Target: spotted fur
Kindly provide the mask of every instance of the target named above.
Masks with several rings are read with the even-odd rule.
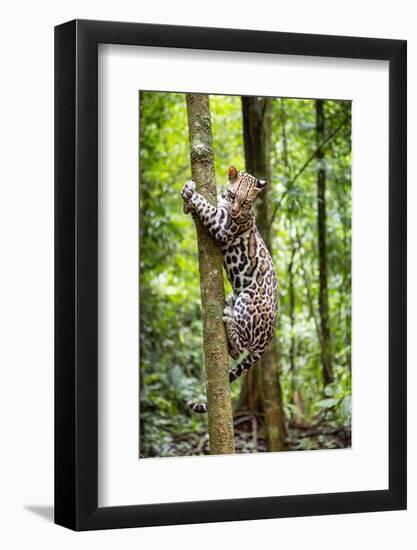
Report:
[[[224,267],[234,292],[226,301],[223,318],[227,335],[229,355],[236,360],[244,351],[249,354],[230,370],[229,377],[231,383],[250,369],[262,356],[274,334],[277,311],[277,281],[271,256],[256,226],[253,204],[259,192],[265,188],[267,182],[257,179],[246,172],[237,172],[236,168],[229,167],[229,184],[225,192],[218,196],[217,207],[213,206],[197,192],[194,181],[187,181],[182,192],[185,212],[190,212],[198,217],[219,245],[222,251]],[[207,405],[192,401],[188,404],[194,412],[203,413],[207,411]]]

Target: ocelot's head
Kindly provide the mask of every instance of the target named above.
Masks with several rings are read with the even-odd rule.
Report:
[[[258,194],[261,191],[266,187],[267,183],[266,181],[257,179],[257,178],[245,172],[241,171],[238,172],[234,166],[231,166],[228,171],[229,184],[226,190],[225,197],[228,203],[228,209],[231,217],[235,219],[246,219],[252,214],[252,206],[255,201]]]

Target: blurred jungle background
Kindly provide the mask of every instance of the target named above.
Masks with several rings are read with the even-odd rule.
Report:
[[[271,450],[303,450],[345,448],[351,445],[351,103],[347,101],[275,98],[247,98],[213,95],[209,99],[211,115],[216,180],[219,193],[226,187],[228,165],[235,165],[239,171],[253,165],[247,141],[258,137],[245,131],[244,116],[258,120],[265,150],[259,153],[267,159],[270,176],[264,199],[268,205],[267,218],[258,219],[267,235],[277,274],[279,289],[279,312],[269,365],[257,364],[246,376],[232,384],[233,423],[236,452],[247,453]],[[192,217],[184,214],[181,193],[185,181],[191,177],[190,150],[185,93],[140,92],[140,457],[162,457],[207,454],[209,450],[207,414],[192,414],[187,405],[187,400],[206,400],[199,270],[198,266],[196,232]],[[267,436],[266,403],[261,368],[270,368],[269,382],[274,386],[277,435],[271,444]],[[225,277],[226,295],[231,291]]]

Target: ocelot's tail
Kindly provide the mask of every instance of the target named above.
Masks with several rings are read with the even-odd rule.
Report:
[[[263,353],[263,349],[262,351],[256,351],[252,353],[246,357],[238,364],[229,371],[229,379],[230,383],[231,383],[245,373],[259,360]],[[187,404],[192,411],[196,413],[207,413],[207,403],[197,403],[194,401],[189,401]]]
[[[247,356],[239,363],[232,368],[229,373],[229,379],[230,383],[231,383],[238,378],[244,374],[254,365],[255,365],[262,355],[263,355],[264,349],[257,351],[259,350],[253,352]]]

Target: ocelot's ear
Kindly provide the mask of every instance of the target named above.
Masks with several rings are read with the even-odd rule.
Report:
[[[235,166],[230,166],[228,170],[228,177],[229,181],[233,183],[237,179],[238,175],[238,172]]]
[[[263,190],[267,185],[267,181],[263,180],[261,180],[257,179],[256,181],[255,188],[259,191]]]

